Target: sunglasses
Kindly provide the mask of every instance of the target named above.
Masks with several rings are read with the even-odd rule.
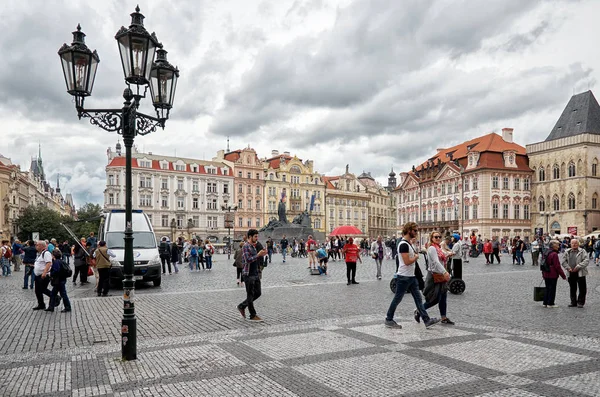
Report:
[[[434,239],[439,239],[442,237],[440,236],[433,236]]]

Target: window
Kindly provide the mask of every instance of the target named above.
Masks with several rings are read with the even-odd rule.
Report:
[[[333,219],[334,217],[334,209],[330,209],[330,219]]]
[[[509,215],[509,205],[507,204],[503,204],[503,219],[508,219]]]
[[[147,194],[141,194],[140,197],[140,206],[143,207],[149,207],[152,205],[151,200],[151,195]]]
[[[256,200],[256,204],[255,209],[260,210],[261,208],[261,202],[260,200]]]
[[[161,181],[161,189],[166,190],[168,190],[168,179],[166,178],[162,178]]]
[[[227,183],[223,185],[223,192],[224,194],[228,194],[229,192],[229,186]]]
[[[570,162],[568,166],[568,175],[569,177],[573,177],[576,176],[576,168],[574,162]]]
[[[247,178],[250,179],[251,179],[251,172],[247,172]]]
[[[524,182],[524,190],[529,191],[530,189],[530,180],[529,178],[525,178],[523,182]]]
[[[520,219],[520,206],[519,204],[515,204],[514,207],[514,219]]]
[[[215,199],[211,199],[213,200],[208,200],[207,203],[208,210],[217,210],[217,200]]]
[[[114,185],[114,175],[110,174],[112,175],[108,175],[108,185]]]
[[[186,170],[186,166],[181,164],[176,164],[175,166],[175,170],[178,171],[184,171]]]
[[[545,202],[542,196],[539,200],[538,205],[540,213],[541,212],[545,211]]]
[[[476,177],[473,177],[472,186],[472,190],[478,190],[478,177],[474,176]]]
[[[354,219],[357,220],[359,219],[359,214],[357,210],[355,210],[354,213]]]
[[[257,228],[260,227],[260,218],[256,218],[256,223],[255,225]]]
[[[198,171],[198,166],[195,165],[191,167],[192,171],[192,172],[197,173]]]
[[[193,180],[192,183],[192,191],[195,192],[199,192],[199,181],[197,180]]]
[[[243,176],[242,171],[238,171],[238,177],[241,178],[242,178],[242,174]]]
[[[446,186],[447,185],[443,184],[441,186],[441,195],[445,195],[446,193]],[[412,192],[411,195],[411,201],[413,200],[412,196]]]
[[[217,193],[217,183],[215,182],[211,182],[207,183],[207,193]]]
[[[283,175],[282,176],[282,180],[283,182],[287,182],[287,179],[285,174]]]
[[[169,168],[169,163],[167,162],[162,162],[160,166],[162,170],[168,170]]]
[[[238,193],[243,193],[243,186],[242,184],[238,184]]]
[[[555,195],[553,198],[553,209],[556,211],[560,210],[560,201],[558,197],[558,196]]]
[[[139,160],[138,162],[140,167],[146,168],[150,168],[152,167],[151,162],[152,161],[144,160]]]
[[[161,207],[166,208],[168,208],[168,196],[164,195],[162,196],[161,197]]]
[[[198,215],[194,215],[192,218],[192,223],[193,227],[199,227],[199,217]]]
[[[161,226],[164,227],[169,227],[168,215],[162,215],[161,218]]]
[[[177,183],[177,189],[180,190],[184,190],[184,182],[183,178],[178,178]]]
[[[257,186],[255,192],[256,190],[256,195],[260,195],[261,193],[261,187],[259,186]]]
[[[469,191],[469,184],[470,186],[469,179],[467,178],[464,179],[464,183],[463,185],[464,191]]]
[[[314,228],[319,229],[321,228],[321,220],[319,219],[315,219],[314,224]]]
[[[560,169],[558,165],[556,163],[553,167],[553,179],[560,179]]]
[[[177,197],[177,209],[179,210],[184,209],[184,198],[182,197]]]
[[[195,198],[192,198],[192,208],[195,209],[199,209],[199,201],[197,197],[193,197]]]
[[[576,207],[575,197],[573,193],[570,193],[568,197],[568,209],[575,209]]]
[[[444,209],[442,209],[441,212],[441,220],[443,223],[446,219],[446,215],[445,215],[446,213]]]
[[[108,196],[108,203],[109,205],[113,205],[114,203],[114,195],[113,193],[109,193]]]
[[[247,221],[247,227],[250,227],[248,228],[252,227],[252,225],[251,218],[248,218]]]
[[[177,215],[176,220],[176,225],[178,229],[182,229],[184,226],[184,219],[183,215]]]
[[[239,199],[238,202],[238,206],[237,204],[238,209],[242,209],[243,207],[242,203],[243,203],[242,199]]]
[[[447,188],[448,194],[452,194],[452,185],[453,184],[449,183]]]
[[[499,187],[499,177],[497,176],[493,176],[492,179],[492,188],[494,189],[498,189]]]
[[[474,204],[473,206],[472,204],[472,219],[477,219],[478,217],[478,205]]]
[[[498,219],[498,203],[493,203],[492,206],[492,218]]]
[[[592,209],[596,209],[597,207],[597,197],[592,197]]]
[[[597,176],[597,163],[593,163],[592,166],[591,172],[592,176]]]
[[[243,218],[239,217],[241,218],[238,218],[238,225],[239,227],[243,227]]]
[[[252,200],[247,200],[247,209],[250,210],[252,209]]]
[[[520,179],[518,178],[514,178],[514,190],[520,190]]]
[[[143,188],[151,188],[152,186],[152,178],[147,176],[140,176],[140,187]]]
[[[260,173],[256,173],[256,179],[259,179],[260,181]]]
[[[469,218],[469,207],[468,205],[464,205],[464,211],[463,215],[465,220],[468,220]]]
[[[531,219],[530,218],[530,208],[529,204],[525,204],[523,207],[523,218],[527,220]]]
[[[248,194],[252,194],[252,185],[248,185],[247,188],[247,192]]]
[[[545,181],[545,171],[543,167],[540,167],[539,171],[538,172],[538,180],[541,182]]]
[[[218,217],[214,216],[208,216],[207,219],[207,224],[208,228],[213,228],[213,229],[218,227]]]
[[[343,212],[340,208],[339,213],[339,218],[340,220],[343,219]]]
[[[503,180],[503,188],[504,190],[508,190],[510,189],[509,184],[509,179],[508,177],[504,177]]]

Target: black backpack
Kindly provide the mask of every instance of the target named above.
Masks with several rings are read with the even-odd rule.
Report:
[[[550,266],[547,260],[548,256],[551,251],[550,249],[545,249],[547,250],[543,250],[540,261],[540,270],[543,272],[550,272]]]

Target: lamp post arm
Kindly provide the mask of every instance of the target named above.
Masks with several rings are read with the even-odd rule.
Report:
[[[77,109],[79,119],[84,118],[89,118],[92,125],[95,125],[107,131],[121,133],[123,120],[122,117],[122,109],[84,109],[82,106]]]
[[[135,125],[136,133],[139,135],[145,135],[155,131],[159,127],[164,129],[166,120],[164,119],[159,119],[155,117],[140,113],[136,111]]]

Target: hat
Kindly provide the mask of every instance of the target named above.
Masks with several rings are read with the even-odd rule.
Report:
[[[454,233],[452,236],[455,240],[459,241],[460,239],[460,235],[458,233]]]

